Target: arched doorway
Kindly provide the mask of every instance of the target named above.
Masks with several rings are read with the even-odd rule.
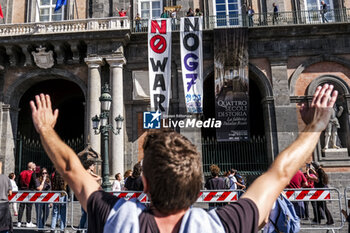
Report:
[[[35,162],[38,166],[48,168],[50,171],[52,168],[52,164],[43,150],[40,141],[39,136],[36,132],[32,122],[29,101],[34,99],[34,96],[40,93],[45,93],[51,96],[53,107],[59,109],[59,117],[55,127],[55,129],[60,137],[67,143],[77,152],[83,149],[84,145],[83,134],[84,136],[84,104],[85,100],[83,92],[78,85],[70,81],[59,79],[50,79],[52,80],[42,81],[35,84],[26,91],[22,96],[19,103],[18,125],[17,129],[18,137],[16,149],[16,172],[25,169],[28,162],[31,161]]]
[[[249,125],[250,141],[228,142],[216,142],[216,131],[212,128],[202,128],[202,135],[203,139],[202,144],[203,169],[205,176],[209,176],[209,168],[211,164],[217,164],[223,172],[233,168],[246,175],[256,175],[260,174],[267,169],[269,164],[268,160],[266,139],[265,134],[265,127],[262,103],[262,92],[252,78],[250,78],[249,85]],[[211,118],[215,118],[215,101],[214,78],[214,74],[211,74],[204,82],[204,89],[203,114],[205,119]],[[255,81],[257,78],[253,72],[249,72],[249,77],[255,77]]]

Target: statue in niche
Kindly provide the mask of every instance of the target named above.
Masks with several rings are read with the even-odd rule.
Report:
[[[330,120],[325,131],[325,145],[324,149],[332,148],[335,149],[340,149],[342,146],[340,140],[338,136],[338,129],[340,128],[340,124],[338,119],[342,114],[344,110],[345,109],[341,106],[339,106],[339,107],[335,104],[332,110],[332,112]]]

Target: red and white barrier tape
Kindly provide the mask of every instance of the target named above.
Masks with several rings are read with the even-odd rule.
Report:
[[[145,193],[141,192],[113,192],[112,194],[119,198],[124,198],[126,200],[130,200],[134,198],[137,198],[140,202],[144,203],[148,203],[149,201],[148,197]]]
[[[199,197],[198,196],[197,202],[209,202],[207,203],[214,202],[233,202],[238,200],[238,192],[234,191],[201,191]],[[149,200],[146,194],[139,192],[113,192],[112,194],[119,198],[123,198],[126,200],[130,200],[134,198],[137,198],[140,202],[144,203],[148,203],[150,201]]]
[[[198,197],[197,202],[233,202],[238,200],[238,192],[234,191],[201,191],[200,194],[199,199]]]
[[[311,200],[309,201],[316,200],[330,200],[330,191],[328,190],[287,190],[285,193],[287,197],[290,201],[304,201]]]
[[[24,202],[43,203],[47,203],[60,202],[59,200],[61,193],[47,192],[49,193],[43,192],[13,192],[11,196],[8,197],[9,202]]]

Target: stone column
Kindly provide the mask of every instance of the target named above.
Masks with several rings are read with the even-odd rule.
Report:
[[[294,141],[298,134],[297,116],[297,112],[295,104],[291,104],[290,100],[287,69],[287,63],[286,59],[276,58],[278,59],[270,59],[272,78],[272,82],[274,101],[276,125],[276,132],[278,140],[278,152],[280,152],[284,149],[290,144]]]
[[[86,118],[88,127],[87,130],[88,139],[92,148],[98,153],[100,154],[101,148],[101,140],[100,135],[95,135],[92,126],[92,122],[91,120],[93,116],[100,114],[101,110],[101,106],[99,100],[101,93],[101,73],[100,68],[103,63],[103,59],[100,57],[88,57],[84,59],[88,66],[88,83],[87,102],[86,100],[87,106],[87,116]]]
[[[126,62],[125,58],[122,53],[120,54],[111,56],[106,58],[106,60],[110,66],[110,82],[112,99],[111,114],[110,122],[111,122],[116,130],[116,123],[115,118],[120,115],[124,118],[123,125],[120,134],[116,135],[112,134],[112,146],[110,160],[110,164],[111,170],[110,175],[114,175],[118,173],[124,174],[124,143],[125,121],[124,109],[123,88],[123,66]]]

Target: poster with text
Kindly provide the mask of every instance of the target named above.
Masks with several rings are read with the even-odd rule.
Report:
[[[180,36],[181,58],[182,69],[183,83],[185,96],[186,108],[188,113],[203,113],[203,68],[202,35],[202,17],[187,17],[185,18],[181,18],[180,27]]]
[[[219,120],[223,123],[221,128],[216,129],[216,133],[217,141],[234,141],[249,140],[249,97],[248,90],[249,86],[248,69],[248,32],[247,28],[230,28],[226,29],[214,29],[214,58],[215,80],[214,84],[215,92],[215,102],[216,120]]]
[[[171,44],[172,40],[171,35],[171,19],[156,19],[154,20],[149,20],[148,35],[148,46],[149,68],[150,97],[151,103],[151,107],[152,111],[158,111],[168,114],[170,96],[171,86]]]

